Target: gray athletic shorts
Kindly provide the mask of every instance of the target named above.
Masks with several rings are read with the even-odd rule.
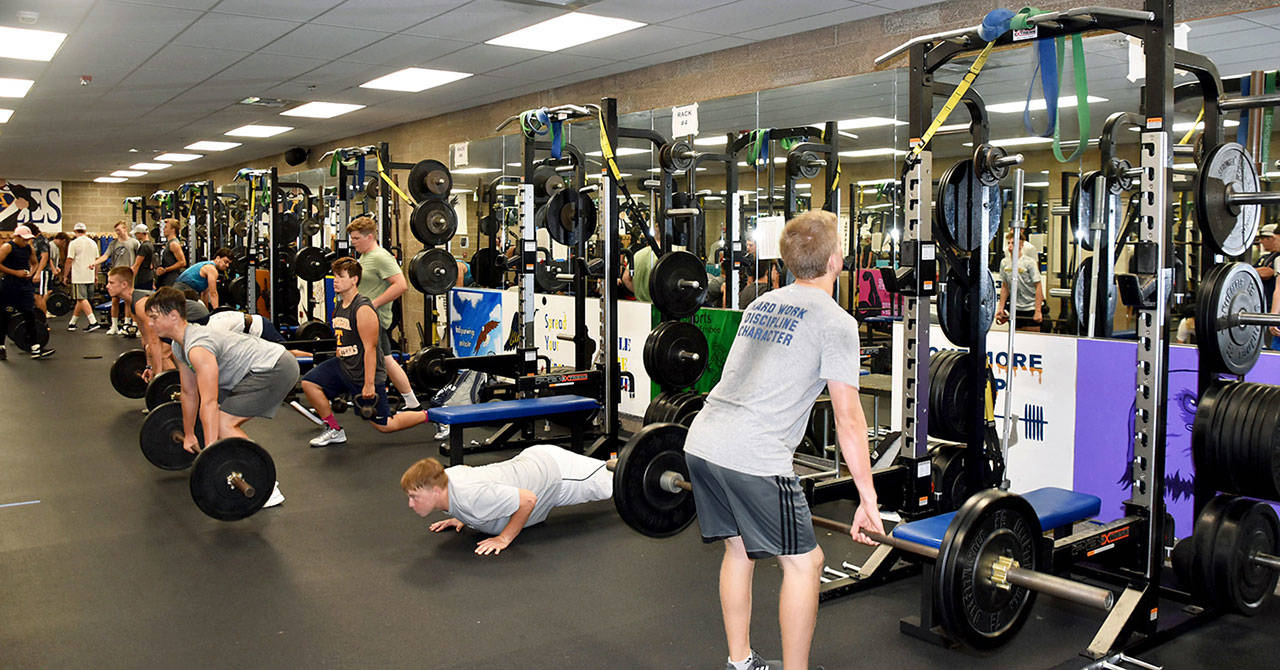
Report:
[[[94,285],[91,283],[76,283],[72,285],[72,298],[75,300],[90,300],[92,296],[92,290]]]
[[[392,352],[392,347],[388,329],[383,328],[379,328],[378,347],[380,353],[384,356],[390,355]]]
[[[801,555],[813,550],[817,545],[808,504],[796,476],[761,476],[746,474],[710,463],[694,455],[685,454],[692,486],[698,521],[704,542],[712,542],[737,536],[742,538],[748,557],[758,559],[784,555]]]
[[[255,417],[272,418],[288,393],[293,390],[299,379],[300,373],[297,359],[290,353],[286,351],[280,357],[272,369],[264,372],[247,374],[232,390],[221,390],[219,394],[220,410],[237,417]]]

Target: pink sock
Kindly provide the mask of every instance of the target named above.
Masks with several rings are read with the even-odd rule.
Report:
[[[322,419],[326,425],[330,428],[334,430],[341,430],[341,426],[337,422],[335,416],[331,413],[330,415]]]

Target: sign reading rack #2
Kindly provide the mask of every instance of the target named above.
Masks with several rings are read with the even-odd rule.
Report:
[[[1224,143],[1213,148],[1205,155],[1196,185],[1196,202],[1198,222],[1207,235],[1207,239],[1214,248],[1228,256],[1239,256],[1249,249],[1254,242],[1260,223],[1262,206],[1255,204],[1237,204],[1230,201],[1229,195],[1245,193],[1256,193],[1260,190],[1257,172],[1253,162],[1242,146],[1236,143]]]

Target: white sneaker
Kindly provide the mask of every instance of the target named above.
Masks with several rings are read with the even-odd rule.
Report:
[[[314,448],[323,447],[332,444],[339,444],[347,442],[344,429],[336,429],[326,428],[322,434],[309,441],[310,446]]]
[[[274,487],[271,495],[266,502],[263,507],[266,508],[277,506],[281,504],[285,501],[285,498],[281,492],[277,481]]]
[[[113,325],[106,331],[106,335],[119,335],[120,331],[117,326]]]
[[[435,434],[433,439],[438,440],[444,440],[449,438],[450,434],[450,425],[446,424],[441,427],[439,431]]]

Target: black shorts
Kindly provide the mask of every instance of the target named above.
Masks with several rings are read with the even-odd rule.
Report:
[[[0,283],[0,306],[14,307],[20,310],[30,311],[34,309],[35,284],[26,278],[6,277]],[[0,334],[1,339],[4,334]]]
[[[330,358],[315,366],[302,377],[302,381],[314,383],[321,388],[329,400],[346,393],[353,403],[360,396],[362,389],[354,383],[344,371],[338,358]],[[373,422],[379,425],[386,425],[390,412],[386,383],[375,385],[377,400]]]
[[[748,556],[753,559],[805,554],[817,547],[809,506],[796,476],[758,476],[731,470],[708,462],[694,455],[685,454],[692,486],[699,526],[705,543],[741,536]]]

